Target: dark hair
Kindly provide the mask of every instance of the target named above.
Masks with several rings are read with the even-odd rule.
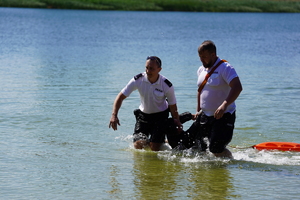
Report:
[[[200,53],[200,51],[206,51],[206,50],[210,52],[211,53],[215,53],[216,55],[216,47],[214,43],[214,42],[211,41],[211,40],[207,40],[203,42],[198,48],[198,53]]]
[[[156,56],[148,56],[146,60],[152,60],[156,62],[159,68],[161,68],[162,63],[160,58]]]

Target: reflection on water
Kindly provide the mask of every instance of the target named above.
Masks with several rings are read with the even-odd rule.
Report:
[[[134,156],[134,160],[133,171],[132,171],[134,179],[135,191],[137,199],[147,199],[152,196],[156,199],[171,199],[175,197],[177,185],[176,179],[180,170],[177,165],[170,163],[157,159],[157,154],[153,152],[141,151],[133,151]]]
[[[151,195],[157,199],[170,199],[187,197],[191,199],[224,199],[237,196],[233,194],[234,188],[232,178],[226,164],[227,161],[220,161],[204,162],[193,163],[172,161],[173,162],[162,159],[158,159],[169,155],[170,152],[161,152],[157,153],[145,151],[137,151],[133,151],[134,157],[134,167],[133,172],[135,189],[137,199],[148,199]]]
[[[110,168],[110,178],[109,185],[111,186],[111,190],[110,190],[106,192],[110,194],[109,195],[110,199],[122,199],[122,195],[121,184],[119,183],[117,178],[121,175],[120,173],[120,169],[118,169],[118,167],[114,165],[113,164]]]
[[[214,166],[216,165],[210,166],[205,165],[200,167],[193,166],[188,169],[189,176],[189,180],[190,184],[184,188],[190,191],[189,193],[193,199],[224,199],[229,198],[235,196],[231,193],[235,190],[234,189],[233,181],[229,171],[225,166]]]

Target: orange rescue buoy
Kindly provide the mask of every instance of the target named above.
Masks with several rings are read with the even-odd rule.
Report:
[[[300,151],[300,145],[299,143],[289,142],[265,142],[252,146],[252,147],[258,150],[272,150],[289,151]]]

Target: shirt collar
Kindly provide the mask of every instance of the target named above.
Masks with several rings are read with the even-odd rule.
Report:
[[[144,77],[143,81],[147,82],[153,85],[155,85],[159,84],[159,83],[161,79],[161,75],[159,74],[158,80],[154,83],[152,84],[148,79],[146,72],[143,73],[145,74]]]

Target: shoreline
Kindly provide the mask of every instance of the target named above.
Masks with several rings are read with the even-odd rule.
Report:
[[[128,0],[125,2],[122,0],[70,0],[66,1],[62,0],[30,0],[26,1],[22,0],[0,0],[0,7],[29,8],[59,9],[67,9],[90,10],[112,10],[123,11],[171,11],[194,12],[233,12],[274,13],[300,13],[300,0],[221,0],[223,1],[215,0],[206,1],[208,0],[163,0],[165,1],[157,0],[145,0],[141,1],[133,0]]]

